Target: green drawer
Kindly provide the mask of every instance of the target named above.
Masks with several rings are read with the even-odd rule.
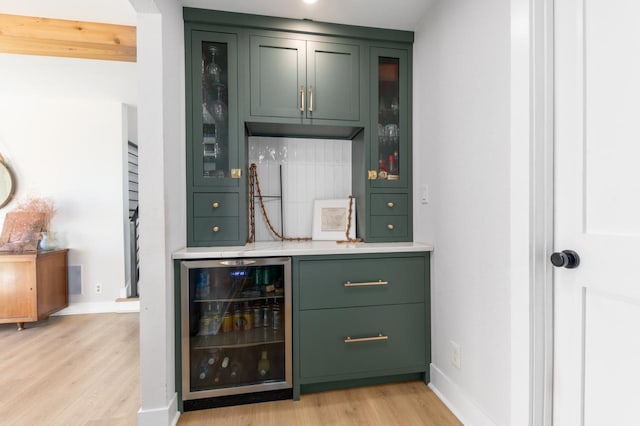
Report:
[[[302,382],[313,382],[315,378],[339,380],[341,375],[362,375],[369,372],[374,376],[404,372],[426,370],[426,322],[423,302],[412,304],[304,311],[300,313],[300,329],[305,331],[300,336],[300,371]],[[388,336],[387,340],[368,341],[345,343],[347,337],[354,339],[379,336]]]
[[[410,303],[424,300],[425,283],[425,258],[421,256],[328,260],[304,260],[299,263],[300,293],[300,309],[314,309],[387,304]],[[363,283],[376,284],[380,281],[387,282],[387,285],[357,285]],[[348,282],[353,286],[344,286]]]
[[[238,193],[195,193],[193,196],[194,210],[193,208],[194,217],[201,217],[238,216],[239,208]]]
[[[371,224],[371,236],[377,238],[406,238],[408,234],[408,216],[393,216],[388,215],[384,216],[371,216],[370,220]]]
[[[198,242],[199,241],[205,242],[209,241],[213,242],[220,241],[231,241],[238,240],[239,236],[239,222],[237,217],[209,217],[205,218],[194,218],[194,241]],[[213,231],[215,227],[217,227],[217,231]]]
[[[408,215],[408,198],[407,194],[371,194],[371,215]]]

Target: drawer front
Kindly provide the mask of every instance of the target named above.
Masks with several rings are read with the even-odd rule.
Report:
[[[408,215],[408,198],[407,194],[371,194],[371,214],[376,216],[383,215]]]
[[[207,217],[230,216],[238,216],[239,208],[238,194],[234,193],[196,193],[193,195],[194,211],[194,217]]]
[[[304,311],[300,313],[300,339],[300,371],[302,379],[327,378],[348,374],[359,374],[371,372],[373,376],[380,376],[383,370],[413,369],[423,372],[426,368],[426,321],[423,303],[412,304]],[[388,336],[387,340],[344,342],[347,337],[354,339],[379,336]]]
[[[205,242],[209,241],[213,242],[220,241],[231,241],[238,240],[239,236],[239,225],[237,217],[225,217],[213,218],[210,217],[206,218],[195,218],[193,230],[194,234],[194,241],[198,242],[200,241]],[[217,227],[217,231],[214,231],[214,227]]]
[[[299,265],[300,287],[300,309],[309,309],[330,308],[419,302],[424,300],[425,282],[425,258],[421,256],[411,256],[411,257],[332,260],[313,260],[301,261]]]
[[[377,238],[406,238],[408,234],[408,217],[406,216],[371,216],[370,220],[371,222],[371,236]]]

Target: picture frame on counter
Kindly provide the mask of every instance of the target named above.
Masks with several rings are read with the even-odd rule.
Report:
[[[349,224],[349,218],[350,198],[344,199],[314,200],[312,240],[345,240],[347,228]],[[351,213],[351,219],[349,229],[349,238],[355,238],[356,233],[355,198],[352,198]]]

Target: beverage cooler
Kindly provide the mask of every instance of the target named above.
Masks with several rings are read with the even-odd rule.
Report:
[[[198,260],[181,262],[181,349],[182,371],[182,399],[185,410],[292,397],[291,308],[291,258],[266,258],[261,259]]]

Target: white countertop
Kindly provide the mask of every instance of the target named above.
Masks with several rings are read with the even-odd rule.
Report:
[[[428,244],[413,242],[375,243],[338,243],[334,241],[320,241],[284,242],[277,241],[275,242],[259,242],[247,244],[243,246],[213,247],[191,247],[178,250],[171,255],[173,259],[229,258],[289,256],[316,255],[355,254],[389,253],[433,251],[433,246]]]

